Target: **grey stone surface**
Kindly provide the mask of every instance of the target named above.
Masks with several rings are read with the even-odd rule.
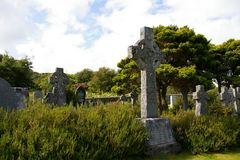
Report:
[[[78,87],[75,91],[76,100],[79,106],[80,105],[84,105],[85,104],[86,96],[86,90],[82,87]]]
[[[127,101],[127,97],[123,94],[121,94],[119,98],[119,99],[122,103],[123,105],[124,103],[125,102]]]
[[[176,142],[173,136],[171,127],[169,119],[155,118],[158,117],[157,106],[157,96],[156,79],[155,68],[159,66],[161,60],[163,62],[163,56],[154,40],[152,28],[145,27],[141,29],[140,39],[134,46],[130,46],[128,49],[129,58],[132,58],[137,64],[141,70],[141,118],[149,134],[148,147],[149,145],[149,153],[147,154],[154,155],[163,152],[177,152],[180,148]]]
[[[157,117],[157,100],[156,83],[156,79],[155,68],[159,66],[161,60],[163,60],[163,55],[160,51],[159,47],[158,46],[154,41],[153,33],[152,28],[144,27],[145,28],[141,28],[140,39],[134,46],[129,46],[128,49],[129,58],[133,59],[141,70],[141,118],[152,118]]]
[[[20,108],[24,108],[25,106],[24,100],[23,97],[21,97],[19,93],[18,95],[7,81],[1,78],[0,79],[0,106],[8,110],[16,109]]]
[[[131,104],[133,108],[136,104],[136,103],[138,96],[137,92],[134,90],[130,93],[131,103]]]
[[[235,112],[239,115],[240,115],[240,87],[235,87],[237,88],[232,88],[233,92],[233,103]]]
[[[56,68],[56,71],[48,78],[49,83],[53,85],[53,89],[52,92],[47,94],[44,98],[44,102],[50,103],[55,105],[59,105],[60,106],[66,104],[66,97],[65,88],[69,81],[67,75],[63,72],[63,68]]]
[[[43,97],[42,91],[38,90],[37,90],[33,92],[33,103],[38,102],[36,101],[41,101]]]
[[[221,102],[222,102],[223,106],[227,106],[225,107],[229,106],[227,107],[233,106],[233,97],[234,99],[232,89],[228,89],[227,87],[223,86],[221,88],[221,93],[219,94]]]
[[[207,108],[206,108],[208,96],[204,89],[204,86],[202,85],[197,85],[196,88],[196,92],[193,93],[193,99],[197,101],[195,103],[196,105],[195,110],[195,114],[196,116],[200,116],[206,114],[207,112]]]
[[[173,138],[173,134],[169,119],[157,118],[149,118],[145,119],[142,119],[143,122],[146,128],[149,133],[149,142],[148,140],[149,149],[148,154],[153,155],[157,155],[155,154],[162,153],[177,152],[181,149],[179,144],[177,144],[174,137]]]

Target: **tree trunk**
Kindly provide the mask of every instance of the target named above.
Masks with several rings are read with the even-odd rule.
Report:
[[[221,80],[218,78],[216,78],[218,85],[218,92],[221,93],[221,88],[222,84],[221,86]]]
[[[186,110],[187,110],[188,106],[188,93],[189,92],[185,91],[180,92],[182,93],[183,99],[183,109]]]
[[[163,110],[167,110],[168,109],[168,105],[166,97],[167,87],[168,86],[162,86],[162,92],[161,93],[163,94],[161,94],[163,102],[162,105]]]
[[[158,106],[158,110],[161,115],[162,109],[162,102],[161,93],[160,84],[158,80],[157,83],[157,96]]]

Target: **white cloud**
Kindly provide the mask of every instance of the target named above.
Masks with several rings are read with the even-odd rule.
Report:
[[[32,59],[35,70],[39,72],[53,72],[56,67],[63,67],[67,73],[74,73],[85,68],[90,68],[96,70],[100,67],[104,66],[112,68],[116,68],[117,63],[123,58],[127,57],[127,47],[135,43],[139,38],[140,27],[147,26],[167,25],[174,24],[181,26],[187,25],[198,33],[203,34],[214,43],[221,43],[231,38],[240,39],[240,5],[238,0],[146,0],[106,0],[106,3],[99,6],[97,14],[92,12],[97,9],[92,7],[94,0],[17,0],[0,0],[0,26],[0,44],[0,49],[6,49],[11,52],[12,51],[22,55],[27,55]],[[42,16],[42,13],[45,17],[39,22],[34,20]],[[31,14],[34,10],[35,16]]]

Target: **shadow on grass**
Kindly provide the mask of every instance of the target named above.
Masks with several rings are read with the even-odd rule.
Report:
[[[162,154],[156,157],[150,158],[147,160],[240,160],[240,148],[236,148],[225,152],[219,153],[206,153],[202,154],[194,155],[189,152],[185,151],[178,154]]]

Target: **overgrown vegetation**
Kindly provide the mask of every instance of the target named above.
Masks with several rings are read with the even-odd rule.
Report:
[[[2,109],[0,111],[0,149],[0,159],[124,159],[128,157],[137,156],[144,154],[146,148],[145,143],[146,143],[147,135],[143,125],[136,118],[129,106],[117,105],[99,106],[96,108],[76,108],[69,106],[54,108],[41,104],[37,104],[23,110],[12,111],[8,113]]]

